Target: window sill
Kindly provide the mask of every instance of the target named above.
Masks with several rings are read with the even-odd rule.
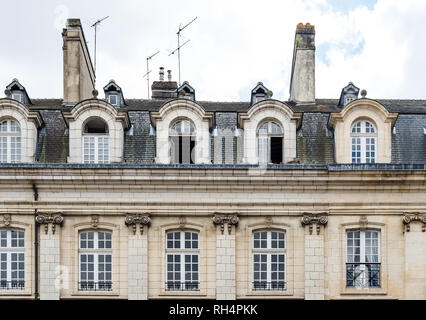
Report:
[[[293,294],[293,293],[287,290],[267,290],[263,291],[261,290],[258,290],[254,291],[250,291],[245,295],[250,296],[274,296],[278,297],[283,296],[292,296]]]
[[[383,288],[346,288],[339,294],[344,295],[387,295],[387,293],[385,289]]]
[[[28,290],[1,290],[0,292],[0,296],[32,296],[32,292],[31,294]]]
[[[95,297],[100,296],[98,297],[107,296],[115,296],[113,297],[120,296],[118,295],[120,294],[115,291],[79,291],[72,293],[71,296],[91,296]]]
[[[162,290],[159,296],[184,296],[182,297],[189,296],[196,296],[203,297],[207,296],[206,292],[204,290],[200,291],[168,291]]]

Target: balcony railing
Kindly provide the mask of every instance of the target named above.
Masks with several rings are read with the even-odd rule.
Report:
[[[25,281],[21,280],[16,280],[8,281],[0,280],[0,290],[24,290],[25,288]]]
[[[84,282],[79,282],[79,287],[78,287],[80,291],[112,291],[112,282],[110,281],[95,282],[91,281],[82,281]]]
[[[374,287],[380,287],[380,279],[381,263],[346,263],[346,286],[349,287],[361,288]]]
[[[261,281],[257,281],[253,282],[253,290],[256,291],[267,291],[282,290],[286,290],[286,282],[284,281],[275,281],[271,282]]]
[[[174,281],[169,281],[165,283],[165,289],[168,291],[199,291],[199,282],[189,281],[184,282]]]

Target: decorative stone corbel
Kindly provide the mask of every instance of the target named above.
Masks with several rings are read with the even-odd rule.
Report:
[[[328,213],[324,212],[322,213],[316,213],[318,214],[310,213],[303,213],[303,216],[301,220],[301,224],[304,226],[308,225],[309,227],[309,233],[312,234],[313,230],[313,224],[316,224],[316,228],[317,234],[318,236],[320,232],[320,226],[323,224],[324,228],[328,221]]]
[[[178,224],[180,229],[184,229],[186,225],[187,221],[186,223],[186,217],[184,216],[179,216],[178,219]]]
[[[99,222],[99,215],[95,214],[93,215],[91,215],[91,223],[93,228],[96,229],[97,229]]]
[[[361,215],[359,220],[360,230],[366,230],[368,225],[368,220],[367,216],[363,215]]]
[[[5,214],[3,215],[2,216],[2,220],[0,220],[0,225],[4,226],[5,227],[9,227],[11,223],[11,215],[9,214]]]
[[[408,232],[410,232],[410,225],[412,221],[417,221],[422,223],[422,232],[425,232],[426,230],[426,214],[420,213],[416,212],[418,213],[404,213],[403,220],[402,218],[403,226],[403,233]]]
[[[220,225],[221,231],[223,235],[224,231],[224,225],[226,222],[228,229],[228,234],[231,234],[233,224],[236,228],[237,227],[239,220],[239,218],[237,214],[225,214],[215,213],[213,220],[214,225]]]
[[[147,214],[127,214],[125,218],[125,222],[126,226],[132,226],[134,234],[136,234],[137,223],[138,224],[139,224],[140,229],[140,233],[143,234],[144,229],[144,225],[148,227],[151,223],[151,219],[149,215]]]
[[[48,230],[49,224],[51,224],[52,234],[55,234],[56,225],[63,226],[64,218],[60,212],[58,213],[38,213],[38,214],[35,219],[37,223],[41,225],[44,224],[45,226],[45,233],[48,234]]]

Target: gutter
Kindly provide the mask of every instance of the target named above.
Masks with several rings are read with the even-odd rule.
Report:
[[[38,261],[39,250],[38,231],[38,224],[36,220],[37,218],[38,213],[38,209],[36,207],[34,210],[34,246],[35,250],[34,259],[34,273],[35,285],[34,298],[35,300],[39,300],[39,289],[38,266],[39,262]],[[32,184],[32,185],[34,197],[34,201],[38,201],[38,192],[37,187],[35,183]]]

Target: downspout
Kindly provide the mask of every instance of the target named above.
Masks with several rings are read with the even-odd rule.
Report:
[[[36,220],[38,213],[37,214],[38,210],[36,207],[34,210],[34,246],[35,250],[34,265],[34,272],[35,286],[34,299],[37,300],[39,299],[39,293],[38,286],[39,288],[38,277],[38,251],[39,247],[38,236],[38,225]],[[34,201],[38,201],[38,194],[37,187],[35,183],[33,183],[32,186],[33,187]]]

